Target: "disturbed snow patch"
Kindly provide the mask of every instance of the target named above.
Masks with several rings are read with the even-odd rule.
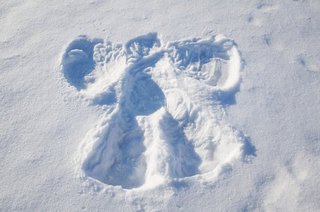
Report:
[[[229,165],[235,160],[254,153],[247,148],[248,143],[240,132],[225,123],[223,105],[227,103],[238,89],[240,78],[241,60],[237,47],[233,41],[222,36],[216,36],[202,39],[197,38],[166,43],[161,42],[156,33],[150,33],[130,40],[124,45],[114,45],[109,41],[81,36],[71,42],[66,49],[62,59],[62,70],[67,81],[77,89],[79,93],[96,105],[106,108],[106,112],[97,125],[92,128],[81,143],[77,158],[77,171],[82,180],[93,180],[97,183],[115,186],[120,186],[125,189],[148,189],[164,184],[185,179],[207,182],[215,181],[225,166]]]

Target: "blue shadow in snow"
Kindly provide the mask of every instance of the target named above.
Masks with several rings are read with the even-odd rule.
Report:
[[[170,182],[169,185],[170,186],[177,190],[178,191],[187,189],[189,187],[187,183],[183,181],[175,180],[174,180]]]
[[[128,41],[125,46],[126,50],[126,53],[129,55],[133,53],[133,51],[141,56],[145,56],[149,54],[150,49],[154,47],[154,46],[158,46],[160,45],[160,41],[157,36],[157,33],[153,32],[152,32],[145,35],[139,36],[135,38]]]
[[[198,71],[201,71],[201,67],[205,64],[210,62],[214,58],[219,58],[224,60],[228,60],[229,56],[223,48],[222,46],[216,45],[211,42],[207,42],[199,43],[199,39],[194,39],[192,40],[188,40],[183,42],[171,43],[174,47],[175,51],[175,58],[173,58],[174,62],[177,63],[180,69],[184,69],[186,68],[191,64],[198,64],[199,66]]]
[[[101,39],[90,39],[85,36],[79,36],[78,38],[71,42],[65,51],[62,60],[63,71],[64,75],[68,82],[79,90],[85,88],[84,77],[87,75],[95,68],[95,63],[93,59],[93,51],[94,47],[97,43],[101,43],[104,41]]]
[[[153,113],[161,107],[165,105],[165,96],[160,87],[153,81],[149,75],[145,74],[140,74],[139,78],[135,81],[132,89],[129,96],[130,101],[129,105],[133,105],[130,109],[136,116],[139,115],[145,115],[143,116],[149,115]]]
[[[252,143],[251,138],[248,136],[244,136],[244,144],[243,148],[244,156],[252,156],[256,157],[257,155],[256,153],[257,151],[255,147]]]
[[[113,117],[108,124],[102,137],[99,144],[94,149],[83,165],[83,169],[88,176],[110,185],[119,186],[126,189],[129,189],[141,186],[144,182],[144,174],[146,167],[146,162],[143,155],[145,148],[143,143],[144,137],[143,132],[138,125],[136,119],[130,114],[125,111],[121,111]]]

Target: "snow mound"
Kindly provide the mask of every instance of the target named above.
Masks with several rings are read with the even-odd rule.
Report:
[[[215,181],[225,168],[234,161],[254,153],[246,146],[250,144],[243,135],[224,121],[225,112],[223,107],[238,89],[240,81],[241,59],[236,44],[231,40],[221,35],[207,38],[197,38],[166,43],[160,40],[157,33],[150,33],[130,40],[124,45],[119,44],[115,45],[109,41],[100,39],[91,39],[85,36],[80,36],[70,43],[63,55],[61,65],[64,76],[69,83],[76,88],[77,92],[94,104],[104,108],[105,114],[87,134],[81,143],[77,157],[77,172],[81,179],[107,186],[120,186],[124,189],[149,189],[175,181],[185,180],[207,182]]]

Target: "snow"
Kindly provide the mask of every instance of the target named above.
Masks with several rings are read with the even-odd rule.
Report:
[[[316,1],[184,1],[74,1],[28,1],[15,0],[0,3],[0,48],[0,95],[1,103],[0,118],[0,163],[1,173],[0,211],[230,211],[320,211],[319,179],[320,103],[319,85],[320,77],[320,44],[318,40],[320,33],[320,2]]]
[[[97,180],[103,185],[121,186],[123,189],[144,188],[154,188],[162,184],[192,176],[201,177],[212,183],[226,165],[230,164],[242,155],[251,154],[243,151],[245,138],[220,120],[224,113],[221,107],[221,101],[231,94],[238,85],[240,80],[241,59],[235,44],[230,40],[221,36],[204,39],[183,40],[167,44],[159,39],[156,33],[150,33],[129,40],[125,45],[113,45],[110,41],[99,39],[91,39],[82,36],[72,41],[66,49],[61,62],[62,71],[67,81],[79,91],[81,95],[106,110],[103,121],[88,134],[84,140],[78,156],[79,175],[84,180]]]

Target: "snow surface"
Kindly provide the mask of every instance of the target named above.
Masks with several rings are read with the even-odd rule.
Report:
[[[320,1],[292,1],[145,1],[39,1],[12,0],[0,2],[0,96],[1,102],[0,121],[0,211],[320,211],[320,112],[320,41]]]

